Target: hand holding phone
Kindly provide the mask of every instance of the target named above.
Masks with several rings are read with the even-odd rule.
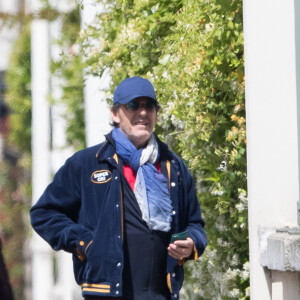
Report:
[[[171,239],[170,243],[172,243],[176,241],[177,240],[186,240],[188,236],[188,232],[187,231],[183,231],[183,232],[173,234],[171,237]]]
[[[186,258],[190,257],[193,252],[194,247],[194,243],[192,239],[188,237],[188,233],[189,232],[186,231],[178,233],[172,235],[169,246],[168,247],[168,254],[172,257],[178,260],[182,260]],[[175,241],[179,241],[176,243],[175,245]]]

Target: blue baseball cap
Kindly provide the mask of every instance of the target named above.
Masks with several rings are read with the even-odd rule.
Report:
[[[121,104],[125,104],[134,99],[141,97],[146,97],[151,99],[157,102],[157,101],[154,88],[150,81],[146,79],[141,77],[135,76],[136,77],[127,78],[122,81],[116,88],[114,94],[113,100],[113,104],[119,103]]]

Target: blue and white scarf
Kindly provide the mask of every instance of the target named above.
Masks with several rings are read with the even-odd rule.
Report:
[[[137,150],[136,148],[131,142],[118,128],[114,128],[112,132],[112,136],[116,144],[116,152],[123,160],[127,164],[137,173],[134,193],[142,213],[142,217],[150,229],[168,232],[171,226],[171,213],[172,209],[170,196],[168,188],[168,181],[163,174],[159,173],[153,164],[156,162],[159,156],[158,145],[153,133],[146,148],[144,148]]]

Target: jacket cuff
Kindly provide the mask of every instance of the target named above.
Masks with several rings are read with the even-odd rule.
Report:
[[[191,259],[198,260],[199,256],[198,257],[198,252],[196,247],[194,244],[194,248],[193,251],[191,255]]]
[[[206,246],[206,236],[202,236],[200,231],[199,234],[195,234],[194,230],[188,230],[189,236],[193,241],[194,243],[194,248],[192,254],[189,258],[190,259],[194,260],[198,260],[199,258],[203,253]],[[205,241],[203,240],[204,238],[205,240]]]

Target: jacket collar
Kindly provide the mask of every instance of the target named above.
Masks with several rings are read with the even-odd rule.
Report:
[[[171,155],[169,150],[167,144],[166,144],[159,139],[155,133],[155,136],[159,147],[160,155],[160,161],[165,161],[171,159]]]
[[[112,137],[112,136],[111,132],[106,135],[105,136],[106,139],[104,143],[101,144],[96,156],[99,162],[108,160],[110,161],[111,157],[112,159],[116,153],[115,147],[115,143]]]

